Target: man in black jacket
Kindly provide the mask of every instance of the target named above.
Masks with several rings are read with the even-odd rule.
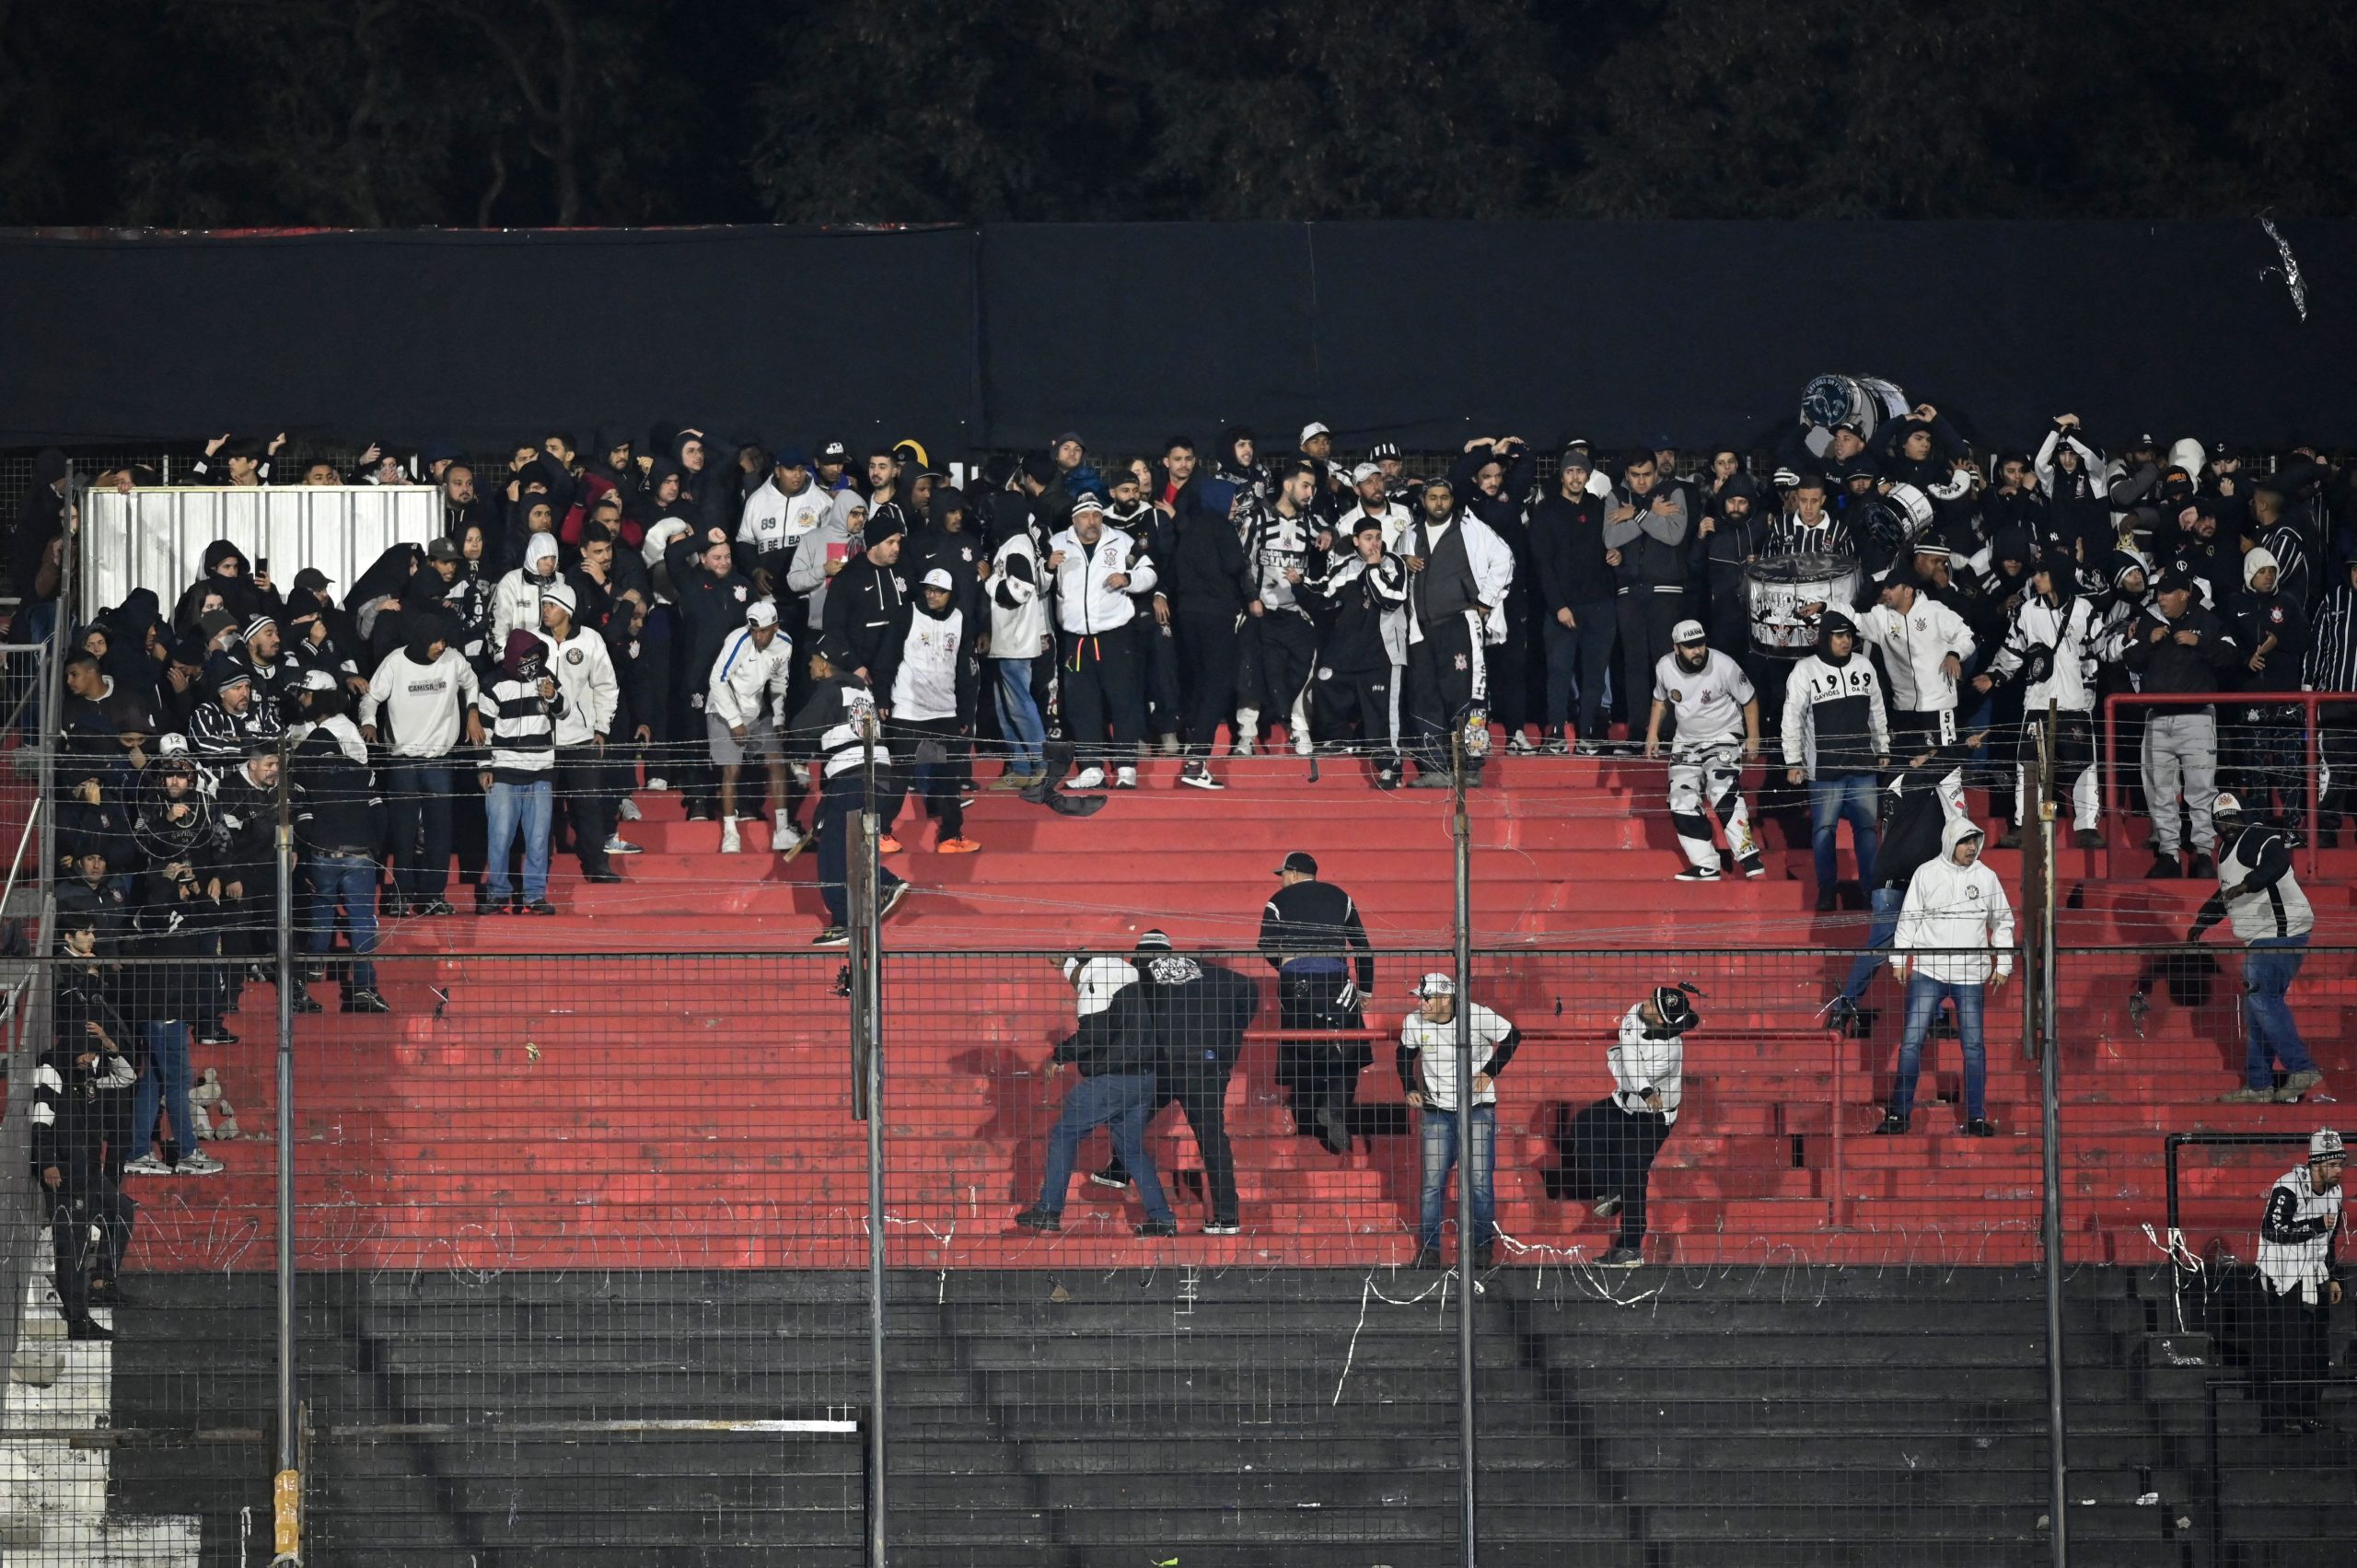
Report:
[[[1318,881],[1318,862],[1306,852],[1292,852],[1276,871],[1282,885],[1264,908],[1258,947],[1280,979],[1280,1027],[1286,1031],[1361,1031],[1364,1028],[1361,1001],[1376,981],[1372,948],[1353,901],[1339,886]],[[1371,1048],[1363,1039],[1286,1040],[1279,1045],[1277,1082],[1290,1092],[1297,1133],[1319,1138],[1331,1153],[1347,1155],[1352,1144],[1350,1120],[1358,1074],[1373,1059]]]
[[[2212,813],[2216,793],[2217,744],[2215,709],[2204,703],[2156,707],[2146,721],[2141,773],[2155,838],[2156,859],[2147,877],[2181,877],[2179,801],[2190,819],[2194,878],[2214,877],[2215,828]],[[2226,624],[2196,601],[2193,581],[2173,567],[2161,576],[2154,603],[2137,615],[2127,633],[2124,661],[2146,694],[2214,694],[2221,690],[2221,677],[2244,660]]]
[[[1225,787],[1212,772],[1210,762],[1219,726],[1235,716],[1240,620],[1255,593],[1251,571],[1231,515],[1238,494],[1231,481],[1217,478],[1194,480],[1194,506],[1176,512],[1171,527],[1173,543],[1169,566],[1157,587],[1157,619],[1167,605],[1177,641],[1187,721],[1182,738],[1186,761],[1178,782],[1208,791]]]
[[[1941,835],[1948,816],[1937,784],[1965,758],[1976,751],[1986,737],[1985,729],[1910,759],[1886,784],[1880,801],[1881,830],[1873,857],[1873,880],[1868,891],[1872,917],[1868,938],[1844,985],[1825,1009],[1829,1025],[1860,1039],[1871,1034],[1875,1014],[1859,1005],[1877,971],[1884,968],[1908,889],[1917,869],[1941,854]]]
[[[864,535],[865,551],[846,562],[827,589],[821,625],[826,637],[840,644],[852,661],[848,667],[887,703],[911,612],[909,581],[900,563],[907,535],[896,514],[871,515]]]
[[[673,641],[671,755],[664,771],[681,791],[689,819],[709,819],[716,811],[719,774],[709,760],[704,712],[710,670],[728,637],[744,625],[746,611],[754,596],[750,581],[734,570],[732,547],[726,528],[709,526],[701,536],[680,535],[666,546],[665,556],[681,627]],[[699,540],[691,554],[690,538]]]
[[[1585,449],[1573,447],[1564,453],[1557,494],[1540,499],[1531,509],[1528,530],[1535,569],[1536,614],[1540,618],[1548,673],[1547,727],[1562,737],[1547,749],[1559,753],[1570,748],[1574,692],[1577,703],[1577,749],[1582,756],[1600,753],[1607,732],[1606,695],[1610,657],[1617,633],[1616,586],[1605,554],[1602,500],[1588,492],[1592,462]]]
[[[1225,1127],[1226,1089],[1247,1029],[1259,1009],[1258,986],[1248,977],[1207,959],[1174,955],[1167,934],[1151,930],[1140,935],[1134,961],[1139,980],[1115,993],[1109,1011],[1123,1016],[1106,1026],[1117,1031],[1133,1026],[1130,1014],[1141,1016],[1160,1039],[1165,1064],[1156,1106],[1177,1102],[1198,1143],[1212,1215],[1202,1233],[1208,1236],[1234,1235],[1241,1228],[1232,1153]],[[1090,1177],[1097,1184],[1118,1188],[1131,1183],[1120,1157]],[[1081,960],[1066,960],[1075,971]]]
[[[1040,1199],[1014,1218],[1017,1227],[1044,1232],[1058,1232],[1078,1145],[1089,1131],[1107,1125],[1116,1154],[1136,1188],[1148,1217],[1133,1228],[1139,1237],[1175,1237],[1176,1220],[1143,1141],[1144,1131],[1159,1100],[1165,1061],[1160,1031],[1144,1013],[1134,1006],[1117,1014],[1111,1007],[1081,1018],[1077,1030],[1056,1046],[1046,1070],[1051,1078],[1070,1064],[1081,1074],[1067,1093],[1059,1118],[1050,1134]],[[1080,972],[1078,966],[1066,965],[1068,981]]]
[[[295,827],[304,854],[304,872],[310,890],[308,948],[316,962],[330,950],[341,908],[354,958],[340,972],[343,1013],[385,1013],[391,1010],[377,989],[374,965],[367,959],[377,945],[378,855],[385,840],[387,812],[370,769],[354,762],[328,728],[315,728],[293,753]],[[321,1005],[299,987],[291,1005],[298,1012],[319,1012]],[[333,691],[311,695],[339,704],[343,694]]]
[[[132,1235],[134,1207],[117,1183],[107,1143],[122,1132],[112,1125],[111,1101],[131,1086],[134,1071],[118,1035],[128,1030],[103,996],[92,958],[96,933],[85,915],[63,922],[64,958],[56,990],[52,1045],[41,1052],[34,1071],[29,1122],[30,1172],[52,1236],[56,1286],[70,1341],[107,1341],[114,1336],[91,1317],[92,1305],[121,1302],[115,1276]]]

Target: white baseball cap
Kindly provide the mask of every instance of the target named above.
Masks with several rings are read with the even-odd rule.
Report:
[[[1705,629],[1699,621],[1689,619],[1680,621],[1672,629],[1671,637],[1674,645],[1682,645],[1704,642],[1706,638]]]
[[[1313,421],[1303,427],[1296,445],[1305,446],[1313,437],[1323,435],[1330,436],[1329,427],[1321,422]]]
[[[766,598],[753,600],[748,607],[746,619],[748,626],[754,627],[776,626],[779,621],[778,610],[773,601]]]
[[[1419,981],[1414,993],[1420,998],[1456,995],[1456,986],[1454,978],[1446,973],[1429,972]]]
[[[1370,480],[1383,477],[1383,471],[1377,464],[1371,462],[1358,464],[1352,471],[1351,482],[1354,487]]]
[[[2240,815],[2243,810],[2243,806],[2238,797],[2230,792],[2222,792],[2214,797],[2212,807],[2213,816]]]
[[[921,580],[921,587],[927,588],[949,591],[954,589],[955,584],[951,575],[944,568],[935,568],[927,572]]]

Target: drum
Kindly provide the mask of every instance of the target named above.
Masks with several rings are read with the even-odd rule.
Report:
[[[1761,653],[1790,659],[1813,651],[1817,642],[1816,621],[1801,614],[1805,608],[1818,604],[1847,610],[1859,587],[1860,569],[1854,558],[1830,554],[1799,554],[1752,562],[1745,566],[1745,584],[1753,645]]]
[[[1804,389],[1799,415],[1805,428],[1804,441],[1812,454],[1822,457],[1830,446],[1832,426],[1842,424],[1853,425],[1863,438],[1871,440],[1877,427],[1890,420],[1905,416],[1910,408],[1898,384],[1881,377],[1825,375],[1812,378]]]

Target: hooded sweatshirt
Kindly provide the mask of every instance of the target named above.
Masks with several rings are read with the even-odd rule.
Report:
[[[377,667],[359,704],[360,724],[377,726],[390,757],[426,760],[447,758],[459,739],[461,707],[476,704],[479,686],[472,666],[457,648],[446,646],[437,656],[429,652],[435,634],[446,629],[429,622],[416,625],[406,645],[387,656]]]
[[[1888,750],[1887,719],[1880,681],[1871,660],[1854,642],[1850,655],[1837,659],[1829,647],[1831,631],[1852,626],[1847,618],[1829,613],[1820,625],[1817,649],[1794,664],[1787,682],[1782,719],[1782,749],[1786,768],[1802,768],[1810,779],[1832,779],[1875,773]]]
[[[2308,621],[2295,597],[2282,589],[2280,566],[2270,551],[2255,547],[2243,557],[2244,589],[2226,602],[2226,618],[2242,657],[2235,674],[2235,686],[2241,691],[2282,691],[2296,687],[2305,660],[2309,635]],[[2280,576],[2277,590],[2262,594],[2254,584],[2258,572],[2277,565]],[[2256,672],[2248,668],[2249,657],[2263,654],[2264,667]]]
[[[865,522],[868,510],[867,502],[853,490],[833,492],[826,514],[798,543],[785,579],[790,592],[807,597],[807,624],[814,633],[824,624],[824,610],[831,581],[825,570],[830,560],[846,563],[860,552],[860,532],[850,526],[854,516]]]
[[[552,697],[540,693],[547,645],[540,634],[520,629],[508,634],[497,677],[480,691],[476,705],[488,733],[491,769],[496,783],[522,785],[547,781],[554,764],[555,722],[566,708],[562,690],[552,679]]]
[[[2010,976],[2014,929],[2013,912],[1999,877],[1977,856],[1968,866],[1955,864],[1954,850],[1967,836],[1981,836],[1981,830],[1964,817],[1952,818],[1942,830],[1940,854],[1919,866],[1910,882],[1895,932],[1893,969],[1902,969],[1907,953],[1921,953],[1916,966],[1926,978],[1952,984],[1985,984],[1991,975]],[[1937,949],[1979,949],[1971,952],[1942,952]]]
[[[260,613],[277,617],[283,606],[275,590],[265,591],[253,582],[250,562],[241,550],[226,540],[216,540],[205,548],[200,577],[185,590],[177,602],[171,621],[174,632],[183,633],[195,630],[204,597],[209,593],[219,593],[224,606],[242,624]],[[234,561],[235,573],[225,575],[219,573],[220,565]]]

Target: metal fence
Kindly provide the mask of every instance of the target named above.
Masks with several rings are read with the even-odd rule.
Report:
[[[221,912],[200,973],[131,939],[83,959],[41,931],[16,987],[5,1156],[23,1171],[36,1058],[107,1033],[151,1080],[191,1070],[206,1128],[157,1148],[154,1101],[113,1104],[110,1150],[186,1164],[120,1180],[136,1206],[112,1342],[64,1342],[45,1210],[8,1232],[24,1330],[0,1433],[10,1560],[30,1562],[2284,1562],[2346,1524],[2353,1499],[2286,1468],[2306,1438],[2263,1434],[2264,1423],[2351,1413],[2340,1322],[2321,1379],[2270,1361],[2285,1323],[2247,1267],[2267,1190],[2330,1106],[2247,1045],[2255,1016],[2227,950],[2069,940],[2068,885],[2037,827],[2012,975],[1987,1001],[1984,1103],[1956,1040],[1872,959],[1846,1026],[1826,1005],[1861,958],[1851,947],[1586,948],[1474,941],[1472,856],[1459,834],[1455,946],[1376,950],[1363,998],[1287,984],[1259,951],[1154,950],[902,946],[877,916],[877,857],[859,853],[848,952],[732,945],[723,914],[666,951],[550,952],[516,921],[426,920],[374,955],[316,943],[295,892]],[[1213,965],[1249,983],[1232,1061],[1176,1048],[1216,1033],[1200,1000],[1156,1026],[1171,1070],[1144,1094],[1052,1064],[1114,981],[1215,989]],[[1685,1031],[1674,1124],[1641,1123],[1609,1063],[1631,1009],[1682,982],[1702,1021]],[[2346,1074],[2357,953],[2313,947],[2291,994],[2320,1067]],[[1492,1186],[1436,1180],[1458,1126],[1422,1093],[1466,1083],[1511,1025],[1492,1115],[1462,1117]],[[1910,1131],[1878,1135],[1906,1034],[1925,1048]],[[1122,1169],[1103,1129],[1058,1137],[1074,1103],[1144,1124]],[[390,1012],[343,1012],[366,958]],[[1464,1005],[1411,1026],[1433,974]]]

